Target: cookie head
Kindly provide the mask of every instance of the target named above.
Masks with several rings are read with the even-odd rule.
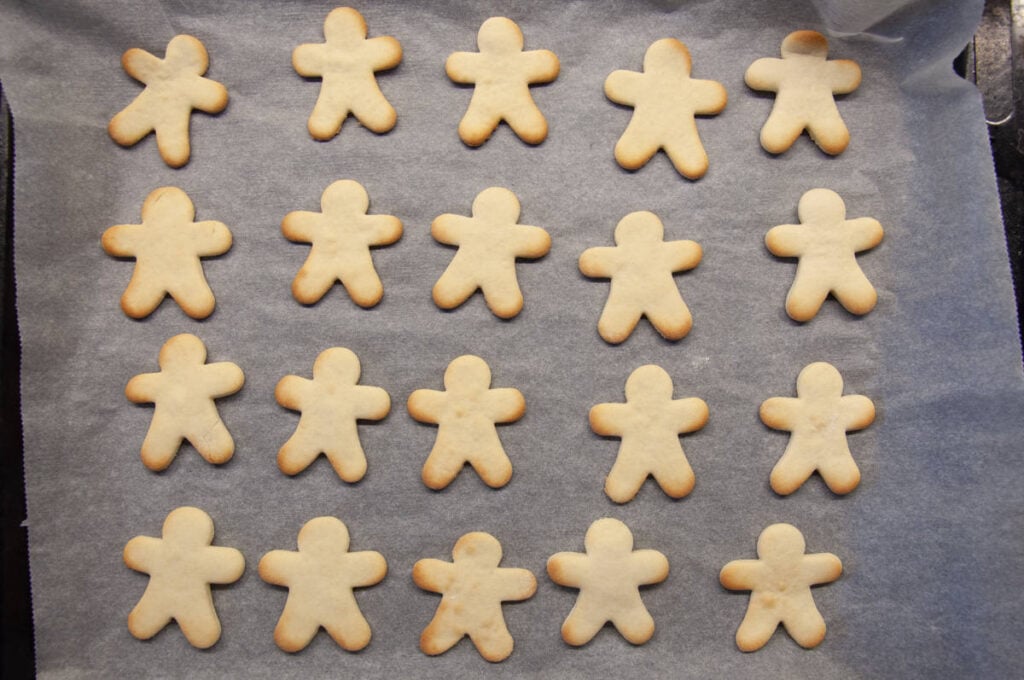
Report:
[[[314,363],[313,372],[314,380],[321,379],[328,379],[334,382],[349,384],[355,384],[359,379],[361,372],[361,367],[358,357],[349,349],[335,346],[320,353]]]
[[[517,222],[520,216],[521,206],[519,201],[515,194],[507,189],[500,187],[491,187],[480,192],[474,200],[472,206],[472,213],[474,217],[485,217],[491,220],[513,224]]]
[[[467,561],[475,563],[481,566],[492,567],[497,567],[502,557],[502,548],[500,542],[489,534],[482,532],[473,532],[464,535],[457,541],[453,549],[453,558],[457,561]]]
[[[177,545],[190,546],[208,546],[212,541],[214,533],[214,525],[211,517],[198,508],[190,507],[181,507],[172,511],[165,519],[162,530],[162,537]]]
[[[474,355],[463,355],[453,360],[446,369],[444,376],[444,383],[446,390],[458,390],[460,386],[479,386],[485,388],[491,384],[491,372],[486,362],[482,359]]]
[[[843,387],[843,381],[840,373],[831,365],[825,362],[816,362],[805,367],[800,373],[797,379],[797,393],[802,398],[815,400],[826,399],[834,399],[842,395]]]
[[[803,30],[790,33],[783,41],[781,47],[781,56],[800,55],[811,56],[823,59],[828,55],[828,41],[823,35],[815,31]]]
[[[834,191],[822,188],[815,188],[804,193],[798,204],[798,213],[801,223],[817,223],[834,224],[844,221],[846,214],[845,204],[842,198]]]
[[[646,400],[655,401],[666,401],[672,398],[673,386],[670,375],[660,367],[652,364],[643,366],[637,369],[628,377],[625,387],[625,394],[628,401],[638,403]]]
[[[166,61],[175,66],[192,72],[200,76],[205,73],[209,64],[209,57],[204,45],[199,40],[187,35],[176,35],[168,44],[165,57]]]
[[[194,205],[186,193],[177,187],[168,186],[156,189],[148,194],[142,205],[142,218],[144,223],[156,219],[168,223],[192,222],[195,216],[195,210]]]
[[[614,240],[617,245],[622,245],[627,242],[659,242],[663,240],[664,234],[664,227],[662,222],[654,213],[647,211],[637,211],[624,216],[617,225],[614,234]]]
[[[633,551],[633,537],[628,527],[621,521],[611,518],[603,518],[594,522],[588,529],[585,536],[584,543],[587,554],[591,555],[600,554],[612,554],[619,555]]]
[[[300,530],[297,541],[299,551],[310,555],[314,557],[332,561],[336,561],[348,552],[350,541],[349,532],[345,524],[335,517],[317,517],[307,522]]]
[[[358,11],[348,7],[343,7],[332,10],[324,21],[324,35],[326,40],[331,43],[337,43],[343,45],[354,45],[365,39],[367,35],[367,26],[363,17]]]
[[[365,214],[369,207],[369,197],[364,187],[358,182],[351,180],[339,180],[334,182],[326,188],[321,197],[321,212],[342,212],[346,214]]]
[[[478,32],[477,44],[481,52],[488,52],[502,54],[521,52],[524,46],[524,37],[517,24],[509,19],[502,17],[492,17],[484,22]]]
[[[692,71],[692,61],[690,53],[684,44],[677,40],[669,38],[656,41],[646,51],[643,65],[645,73],[660,72],[677,72],[689,76]]]
[[[205,346],[197,336],[190,334],[181,334],[172,338],[162,346],[158,356],[158,364],[162,370],[172,370],[176,368],[192,367],[204,364],[207,357],[207,351]]]
[[[760,534],[757,544],[757,553],[759,558],[770,562],[775,561],[783,563],[789,563],[799,559],[805,552],[806,546],[804,537],[798,529],[789,524],[780,523],[769,526]]]

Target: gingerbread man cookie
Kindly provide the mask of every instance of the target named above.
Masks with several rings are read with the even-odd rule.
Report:
[[[646,316],[662,336],[670,340],[682,339],[692,327],[692,317],[673,279],[673,273],[694,269],[703,257],[700,245],[690,240],[664,242],[664,226],[656,215],[647,211],[629,213],[618,224],[614,233],[616,247],[599,247],[587,249],[579,258],[579,270],[588,277],[611,279],[610,292],[598,324],[599,333],[604,340],[613,344],[621,343],[631,334],[641,317]]]
[[[805,129],[818,146],[828,154],[837,155],[847,148],[850,138],[849,132],[839,113],[833,95],[854,92],[861,82],[861,70],[855,62],[848,60],[827,60],[828,40],[818,32],[804,30],[791,33],[783,40],[781,48],[782,58],[764,58],[756,60],[746,71],[745,82],[752,89],[777,93],[772,111],[761,131],[760,138],[763,148],[774,155],[788,150]]]
[[[228,92],[221,83],[202,77],[209,65],[208,55],[203,43],[189,35],[176,35],[168,44],[165,58],[161,59],[140,48],[129,49],[122,55],[122,66],[131,77],[145,85],[144,90],[124,109],[113,117],[108,126],[109,136],[121,146],[132,146],[154,131],[159,152],[166,164],[175,168],[185,165],[190,157],[190,141],[189,128],[191,112],[195,109],[212,114],[221,112],[228,104]]]
[[[229,584],[239,580],[244,570],[244,556],[236,548],[212,546],[214,523],[208,514],[195,507],[179,507],[167,515],[163,525],[162,538],[139,536],[132,539],[126,544],[123,554],[124,563],[133,570],[149,574],[149,582],[141,598],[128,617],[128,627],[131,634],[142,641],[152,638],[172,620],[176,621],[189,643],[198,648],[205,649],[215,644],[221,636],[221,625],[214,607],[210,584]]]
[[[609,75],[604,84],[605,95],[615,103],[635,107],[632,119],[615,147],[615,158],[624,169],[635,170],[646,164],[659,149],[664,149],[678,172],[689,179],[698,179],[706,173],[709,159],[700,141],[694,116],[719,114],[724,108],[728,99],[725,89],[719,82],[690,78],[692,63],[689,51],[683,43],[675,39],[667,38],[655,42],[646,51],[642,73],[620,70]]]
[[[649,475],[653,476],[666,494],[673,498],[682,498],[693,489],[695,477],[679,442],[679,434],[698,431],[707,423],[709,412],[706,402],[696,397],[674,400],[672,378],[657,365],[645,365],[632,372],[625,385],[626,403],[604,403],[594,406],[589,413],[590,426],[598,435],[620,437],[621,443],[616,461],[606,479],[605,492],[615,502],[624,503],[633,499]]]
[[[515,422],[525,414],[525,401],[521,392],[514,388],[490,389],[491,371],[486,362],[478,356],[464,355],[453,360],[446,369],[444,376],[445,391],[422,389],[414,391],[408,399],[408,412],[417,421],[439,425],[434,446],[425,463],[422,472],[423,481],[429,488],[437,490],[447,487],[468,461],[487,485],[497,489],[508,483],[512,474],[512,465],[500,442],[495,424]]]
[[[482,24],[477,37],[479,53],[455,52],[446,61],[446,73],[455,83],[475,85],[470,104],[458,127],[459,136],[466,145],[477,147],[486,141],[503,119],[522,140],[530,144],[539,144],[547,137],[548,123],[530,95],[529,85],[552,82],[558,75],[560,68],[558,57],[549,50],[523,51],[524,41],[523,34],[516,23],[504,17],[491,17]]]
[[[841,575],[842,565],[838,557],[830,553],[805,554],[805,539],[799,530],[788,524],[780,523],[769,526],[760,534],[757,544],[758,560],[735,560],[725,565],[720,573],[720,583],[730,590],[751,590],[747,612],[736,634],[736,644],[744,652],[756,651],[766,644],[780,623],[794,640],[804,648],[812,648],[820,644],[826,634],[826,625],[813,600],[810,586],[834,582]]]
[[[502,556],[502,545],[492,535],[482,532],[472,532],[464,535],[457,541],[452,552],[453,563],[431,558],[416,561],[413,570],[413,581],[422,589],[443,595],[433,618],[421,635],[420,650],[429,655],[439,655],[451,648],[465,636],[469,636],[479,653],[489,662],[501,662],[513,652],[514,641],[505,623],[502,611],[502,602],[527,600],[534,595],[537,584],[535,576],[527,569],[499,567]]]
[[[370,250],[372,246],[390,245],[400,238],[403,230],[401,220],[390,215],[367,215],[369,197],[361,184],[351,180],[339,180],[326,187],[321,198],[321,212],[297,211],[288,213],[282,221],[282,232],[289,241],[312,244],[309,256],[291,284],[294,298],[304,304],[313,304],[320,300],[336,281],[340,281],[353,301],[363,307],[372,307],[380,301],[384,292],[382,283],[373,265]]]
[[[279,468],[286,474],[295,475],[308,467],[321,453],[325,454],[339,477],[346,482],[357,483],[365,474],[368,464],[358,436],[357,420],[382,420],[390,410],[390,397],[386,391],[378,387],[358,385],[361,369],[358,357],[346,348],[337,347],[321,351],[314,364],[312,380],[292,375],[281,378],[275,390],[276,401],[284,407],[302,412],[293,436],[280,448],[277,459]]]
[[[843,381],[839,372],[829,363],[817,362],[806,366],[797,377],[797,398],[773,397],[763,402],[760,408],[760,417],[765,424],[774,429],[792,432],[787,448],[770,474],[770,483],[776,494],[785,495],[793,493],[817,470],[831,491],[837,494],[850,493],[859,483],[861,475],[848,446],[846,432],[864,429],[873,422],[875,415],[874,403],[863,395],[843,395]]]
[[[215,306],[215,298],[205,278],[200,258],[221,255],[232,246],[232,234],[223,223],[216,221],[193,222],[195,211],[193,204],[184,191],[175,187],[161,187],[148,194],[142,206],[142,225],[114,225],[104,232],[100,243],[107,254],[117,257],[134,257],[136,262],[132,277],[121,299],[121,307],[128,316],[138,319],[146,317],[156,309],[168,293],[191,318],[202,319],[211,314]]]
[[[206,363],[207,349],[199,337],[189,334],[179,334],[169,339],[160,350],[158,360],[161,372],[136,375],[128,382],[125,391],[127,398],[134,403],[155,403],[151,424],[141,448],[142,462],[153,471],[161,471],[170,465],[177,453],[183,439],[187,439],[202,457],[212,464],[226,463],[234,454],[234,442],[218,413],[214,400],[238,392],[243,386],[244,376],[240,368],[232,362]]]
[[[326,42],[319,44],[304,44],[295,48],[292,55],[292,65],[299,75],[310,78],[323,78],[320,93],[308,123],[308,129],[313,138],[323,141],[331,139],[339,133],[344,121],[350,113],[365,127],[378,134],[386,133],[394,127],[398,116],[379,88],[374,73],[395,68],[402,60],[402,47],[395,38],[388,36],[367,39],[367,25],[362,15],[351,7],[341,7],[331,11],[325,19],[323,30]]]
[[[796,274],[785,303],[787,314],[796,321],[804,322],[813,318],[830,293],[851,313],[861,315],[871,312],[877,301],[877,293],[857,263],[855,254],[876,247],[883,238],[883,227],[873,218],[846,219],[846,207],[840,196],[831,190],[818,188],[807,191],[800,199],[798,209],[800,225],[777,225],[767,233],[765,240],[768,250],[779,257],[799,257]]]
[[[492,312],[500,318],[511,318],[520,313],[524,300],[516,278],[515,264],[517,258],[540,258],[550,250],[551,239],[547,232],[539,227],[518,224],[520,204],[515,194],[505,188],[491,187],[479,193],[472,204],[472,217],[445,213],[435,219],[431,227],[431,235],[441,243],[458,246],[458,250],[448,267],[433,288],[433,299],[441,309],[452,309],[462,304],[479,289]]]
[[[640,596],[639,586],[663,582],[668,577],[669,565],[667,558],[656,550],[633,550],[633,536],[628,527],[618,519],[605,518],[595,521],[587,530],[585,538],[585,553],[562,552],[551,556],[546,564],[549,577],[557,584],[580,590],[576,603],[561,629],[563,639],[571,645],[580,646],[590,641],[607,622],[611,622],[624,638],[634,645],[644,644],[653,636],[655,625]]]
[[[274,631],[275,642],[285,652],[296,652],[306,648],[322,626],[340,647],[348,651],[357,651],[366,647],[371,640],[371,628],[359,608],[353,593],[354,588],[372,586],[383,580],[388,569],[384,556],[375,551],[349,552],[350,538],[346,525],[335,517],[317,517],[307,522],[298,534],[298,551],[274,550],[265,554],[259,562],[258,571],[261,578],[271,584],[287,587],[289,591],[285,606]]]

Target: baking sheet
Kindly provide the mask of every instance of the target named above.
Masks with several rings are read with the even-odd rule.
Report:
[[[980,20],[982,2],[866,3],[786,2],[361,2],[371,36],[395,35],[404,47],[403,63],[377,80],[400,115],[396,129],[378,137],[349,118],[338,138],[323,144],[310,139],[304,125],[320,87],[291,70],[290,51],[301,42],[320,42],[328,5],[310,2],[6,2],[0,24],[0,73],[15,119],[16,276],[23,355],[22,395],[37,664],[41,677],[373,677],[668,675],[676,677],[1006,677],[1018,670],[1022,576],[1022,382],[1012,294],[980,98],[949,66]],[[350,528],[353,550],[378,549],[390,563],[385,581],[356,595],[375,637],[367,649],[351,655],[322,634],[302,653],[286,655],[271,640],[287,591],[261,582],[255,564],[269,549],[292,549],[303,522],[322,514],[338,515]],[[247,559],[245,576],[213,594],[225,633],[210,651],[192,649],[173,625],[146,643],[130,637],[125,620],[148,580],[122,565],[122,547],[133,535],[157,535],[168,511],[183,504],[200,506],[215,519],[217,544],[238,547]],[[110,225],[137,222],[144,197],[163,184],[185,189],[202,219],[222,220],[235,234],[232,251],[204,263],[218,306],[209,320],[195,322],[168,300],[145,321],[130,320],[117,307],[133,263],[104,255],[99,236]],[[730,98],[724,113],[697,122],[712,166],[697,183],[679,177],[663,154],[633,174],[616,166],[611,150],[632,112],[605,100],[601,84],[615,68],[640,69],[646,46],[667,35],[684,41],[693,55],[693,76],[723,82]],[[595,332],[609,284],[579,275],[575,261],[587,247],[610,244],[615,223],[634,209],[660,215],[668,238],[696,239],[706,253],[699,268],[675,278],[696,320],[689,337],[665,343],[645,321],[622,346],[608,346]],[[631,370],[655,362],[673,375],[677,396],[700,396],[711,408],[709,425],[681,440],[698,479],[689,497],[672,502],[650,480],[633,503],[615,506],[601,490],[619,443],[590,433],[585,415],[594,403],[619,400]],[[213,361],[234,360],[247,375],[243,391],[217,403],[238,447],[230,463],[212,468],[186,445],[166,473],[151,473],[137,458],[153,410],[126,402],[123,386],[136,373],[155,371],[160,344],[181,331],[201,336]],[[439,389],[446,363],[463,353],[480,354],[492,367],[494,386],[516,386],[527,398],[527,416],[499,432],[516,470],[508,487],[492,491],[468,470],[440,494],[426,489],[418,475],[436,431],[409,418],[404,400],[417,387]],[[532,569],[540,584],[533,599],[503,608],[517,648],[500,666],[483,662],[467,639],[440,658],[425,657],[416,646],[440,599],[413,586],[410,568],[420,557],[448,558],[456,538],[469,530],[489,531],[504,544],[504,565]],[[808,325],[791,323],[781,307],[795,267],[766,253],[762,236],[772,225],[793,222],[801,193],[821,185],[841,193],[851,217],[874,216],[887,230],[882,245],[858,259],[881,296],[874,312],[856,319],[830,301]],[[756,412],[763,398],[792,394],[799,369],[817,359],[837,365],[850,392],[871,396],[880,416],[870,428],[849,438],[864,479],[849,497],[835,497],[816,476],[789,498],[774,496],[766,480],[788,439],[760,424]],[[544,561],[558,550],[581,550],[585,529],[603,515],[620,518],[632,528],[637,548],[658,548],[672,564],[669,580],[642,593],[658,629],[650,643],[634,648],[609,627],[580,650],[563,644],[558,631],[577,594],[548,580]],[[278,472],[274,456],[299,419],[273,401],[273,387],[284,374],[309,376],[315,355],[332,345],[350,347],[363,361],[362,383],[386,388],[394,405],[386,420],[359,428],[370,470],[358,485],[340,483],[324,459],[294,479]],[[550,255],[517,267],[526,308],[508,323],[492,317],[479,295],[452,313],[434,307],[429,290],[455,253],[429,237],[430,220],[444,212],[467,214],[475,194],[490,186],[507,186],[522,202],[522,223],[544,226],[554,239]],[[802,529],[810,551],[834,552],[846,573],[814,594],[830,628],[822,646],[804,651],[781,632],[760,652],[743,655],[732,642],[748,597],[719,587],[716,574],[728,560],[753,556],[758,532],[780,520]],[[776,55],[783,36],[802,27],[829,33],[832,56],[860,62],[864,84],[839,103],[854,140],[838,158],[824,156],[805,136],[779,158],[761,151],[756,137],[773,101],[744,87],[743,71],[756,58]],[[288,286],[308,250],[281,237],[279,221],[290,210],[317,210],[322,189],[341,177],[364,184],[374,212],[397,215],[406,227],[401,242],[373,253],[386,296],[373,310],[358,309],[338,286],[312,308],[293,301]],[[444,59],[453,50],[474,50],[477,27],[493,14],[518,21],[529,48],[551,48],[562,59],[559,80],[531,91],[550,122],[549,139],[537,148],[522,144],[505,125],[480,149],[465,148],[455,131],[472,91],[445,78]],[[108,138],[105,123],[141,89],[119,67],[121,52],[139,46],[159,55],[178,32],[197,35],[211,53],[210,77],[227,85],[232,101],[221,116],[192,116],[192,162],[178,171],[162,164],[152,137],[128,150]]]

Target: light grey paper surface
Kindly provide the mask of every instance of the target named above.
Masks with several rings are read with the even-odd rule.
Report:
[[[305,129],[320,83],[294,74],[289,53],[299,43],[320,42],[328,4],[306,2],[4,2],[0,25],[0,74],[15,117],[16,274],[23,357],[22,391],[37,662],[41,677],[612,677],[1007,677],[1018,670],[1022,576],[1022,379],[1012,292],[979,96],[949,68],[980,18],[981,2],[877,3],[855,13],[844,2],[362,3],[371,36],[393,35],[403,43],[403,63],[377,80],[400,116],[394,131],[378,137],[349,118],[337,139],[318,144]],[[271,637],[287,593],[258,579],[256,563],[270,549],[292,549],[304,521],[333,514],[348,524],[354,550],[379,550],[390,564],[385,581],[356,595],[374,634],[369,648],[351,655],[322,634],[301,654],[284,654]],[[213,592],[224,636],[208,651],[192,649],[174,624],[146,643],[131,638],[125,622],[148,580],[122,565],[123,546],[133,535],[158,535],[165,515],[178,505],[198,505],[214,518],[217,544],[240,548],[248,563],[241,581]],[[145,321],[129,320],[117,306],[134,264],[104,255],[99,236],[112,224],[137,223],[145,195],[161,185],[179,186],[194,200],[198,219],[220,219],[235,235],[232,251],[203,265],[218,302],[210,319],[194,322],[169,299]],[[730,100],[722,114],[697,121],[711,168],[697,183],[679,177],[663,154],[633,174],[617,167],[611,150],[633,113],[604,99],[602,81],[614,69],[640,70],[646,46],[667,35],[682,40],[693,54],[693,76],[723,82]],[[610,244],[617,220],[634,210],[652,210],[664,220],[667,239],[694,239],[705,249],[701,266],[675,278],[695,318],[690,335],[667,343],[644,321],[622,346],[608,346],[595,331],[609,283],[582,277],[575,263],[585,248]],[[596,403],[620,400],[630,371],[654,362],[673,375],[676,397],[699,396],[711,407],[708,426],[681,439],[698,481],[688,498],[672,502],[650,481],[632,503],[615,506],[601,489],[619,443],[590,433],[586,412]],[[181,331],[201,336],[213,361],[234,360],[247,375],[243,391],[217,403],[238,447],[229,464],[211,467],[186,445],[166,473],[151,473],[137,456],[153,410],[127,402],[123,386],[135,374],[154,371],[161,343]],[[519,387],[527,400],[527,416],[499,432],[516,472],[507,488],[490,490],[469,469],[440,494],[423,486],[419,473],[437,430],[410,419],[404,401],[417,387],[439,389],[447,362],[468,352],[489,362],[495,387]],[[412,564],[424,556],[446,559],[459,535],[486,530],[503,542],[505,566],[528,567],[539,579],[535,597],[503,608],[516,651],[500,666],[483,661],[467,639],[438,659],[421,654],[417,641],[440,600],[411,583]],[[642,592],[658,629],[650,643],[634,648],[609,627],[582,649],[563,644],[558,631],[577,594],[547,579],[545,559],[559,550],[581,551],[588,524],[605,515],[627,522],[639,547],[660,549],[671,562],[669,579]],[[818,186],[844,197],[850,217],[873,216],[885,226],[885,241],[858,260],[880,294],[876,310],[856,319],[830,300],[811,323],[795,325],[782,309],[796,263],[770,256],[762,242],[770,226],[794,222],[801,193]],[[323,459],[293,479],[278,472],[274,456],[299,419],[273,401],[274,384],[287,373],[309,377],[316,354],[332,345],[351,348],[363,362],[362,382],[388,390],[393,410],[384,421],[359,427],[370,470],[358,485],[343,484]],[[522,201],[522,223],[545,227],[554,241],[547,257],[517,266],[526,308],[510,322],[492,316],[479,295],[452,313],[435,308],[429,291],[455,252],[431,240],[429,223],[442,212],[467,214],[478,191],[506,186]],[[775,496],[767,479],[788,438],[761,425],[757,407],[768,397],[793,394],[799,369],[821,359],[841,370],[848,391],[873,398],[879,418],[849,440],[864,479],[846,498],[832,495],[817,476],[789,498]],[[762,651],[743,655],[732,640],[749,598],[720,588],[717,573],[728,560],[753,557],[759,531],[780,520],[802,529],[810,552],[832,551],[844,561],[843,578],[814,592],[829,629],[823,645],[806,652],[780,630]],[[838,103],[854,139],[842,156],[827,158],[805,136],[778,158],[763,153],[756,138],[774,100],[745,88],[742,73],[757,58],[776,55],[784,35],[802,27],[830,33],[832,57],[859,61],[864,83]],[[279,221],[291,210],[317,210],[322,189],[342,177],[360,181],[370,194],[371,212],[397,215],[406,228],[398,244],[373,251],[386,296],[372,311],[356,307],[338,286],[312,308],[294,302],[288,287],[309,249],[283,239]],[[551,124],[548,141],[529,148],[503,125],[481,149],[466,148],[455,133],[472,91],[449,82],[442,67],[449,52],[474,49],[478,25],[495,14],[518,21],[529,48],[551,48],[562,60],[560,78],[531,92]],[[191,163],[177,171],[162,164],[152,137],[127,150],[109,140],[105,124],[141,90],[118,64],[122,51],[137,46],[159,55],[178,32],[199,36],[211,55],[208,76],[227,85],[232,101],[221,116],[193,115]]]

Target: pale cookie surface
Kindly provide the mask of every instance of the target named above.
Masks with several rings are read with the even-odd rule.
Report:
[[[326,42],[318,44],[304,44],[295,48],[292,55],[292,63],[296,72],[303,77],[322,78],[320,93],[308,122],[308,130],[314,139],[325,141],[339,134],[344,121],[350,113],[365,127],[376,133],[385,133],[393,128],[397,119],[395,110],[380,90],[374,73],[395,68],[402,60],[402,47],[391,35],[367,39],[367,25],[362,15],[354,8],[342,7],[331,11],[325,19],[323,30]]]
[[[157,145],[161,156],[168,165],[176,168],[185,165],[190,157],[190,117],[193,109],[213,114],[222,111],[228,104],[228,92],[221,83],[202,77],[209,65],[208,54],[203,44],[197,38],[187,35],[177,35],[169,43],[163,60],[142,49],[132,48],[125,52],[122,58],[122,66],[129,75],[146,86],[133,102],[112,118],[108,126],[108,132],[112,139],[123,146],[132,146],[152,132],[156,134]]]
[[[160,350],[158,360],[161,372],[136,375],[128,383],[125,390],[127,398],[134,403],[155,403],[151,424],[141,448],[142,462],[153,471],[161,471],[171,464],[179,449],[183,439],[187,439],[203,458],[213,464],[226,463],[234,454],[234,441],[219,415],[214,399],[234,394],[243,387],[244,376],[240,368],[232,362],[206,363],[207,349],[199,338],[190,334],[179,334],[169,339]]]
[[[700,245],[691,240],[664,241],[664,227],[660,219],[652,212],[640,211],[626,215],[617,225],[614,233],[615,247],[592,247],[582,253],[579,260],[580,271],[590,278],[611,278],[610,292],[598,323],[598,331],[605,341],[616,345],[627,339],[643,316],[647,317],[658,332],[668,340],[677,340],[686,336],[692,325],[692,317],[676,285],[672,274],[692,269],[699,264],[703,253]]]
[[[412,579],[419,588],[443,595],[433,618],[420,637],[420,649],[428,655],[442,654],[456,644],[465,636],[469,636],[479,653],[488,661],[499,662],[507,658],[513,651],[514,642],[503,618],[502,602],[527,600],[534,595],[537,584],[535,576],[527,569],[500,567],[502,548],[500,542],[491,535],[483,532],[472,532],[464,535],[457,541],[452,552],[453,563],[431,558],[415,562]]]
[[[353,593],[353,588],[373,586],[383,580],[387,572],[387,564],[384,557],[377,551],[349,552],[350,538],[346,525],[334,516],[313,518],[303,526],[298,535],[298,551],[274,550],[265,554],[259,562],[258,573],[265,582],[289,588],[287,600],[274,632],[275,643],[284,651],[296,652],[306,648],[322,626],[340,647],[349,651],[357,651],[366,647],[371,640],[371,628],[359,608]]]
[[[871,311],[877,303],[877,293],[857,262],[855,254],[876,247],[883,239],[883,227],[874,218],[858,218],[847,221],[845,204],[840,196],[831,190],[818,188],[807,191],[801,198],[798,205],[799,225],[778,225],[770,230],[765,237],[766,248],[776,256],[798,258],[797,271],[785,303],[787,314],[796,321],[804,322],[813,318],[830,293],[852,314],[863,315]]]
[[[605,81],[604,92],[611,101],[635,108],[629,124],[615,147],[615,158],[624,169],[635,170],[646,164],[660,149],[664,149],[677,171],[688,179],[699,179],[708,170],[708,158],[699,137],[694,116],[719,114],[727,103],[726,89],[718,82],[690,78],[692,63],[689,51],[683,43],[675,39],[667,38],[655,42],[646,51],[642,73],[620,70],[613,72]]]
[[[293,281],[291,289],[295,299],[304,304],[314,304],[323,297],[336,281],[340,281],[353,301],[363,307],[372,307],[380,301],[384,292],[383,285],[373,265],[370,247],[394,244],[401,236],[403,231],[401,220],[391,215],[368,215],[369,197],[363,186],[352,180],[340,180],[334,182],[325,189],[321,198],[321,212],[295,211],[288,213],[282,221],[282,232],[289,241],[313,244],[309,255]]]
[[[517,224],[521,206],[514,193],[504,188],[492,187],[479,193],[472,204],[472,217],[453,214],[441,214],[431,224],[431,233],[434,239],[444,244],[458,246],[455,256],[433,288],[432,295],[435,303],[443,309],[452,309],[462,304],[478,290],[482,291],[486,303],[493,313],[500,318],[512,318],[521,311],[524,301],[516,275],[516,258],[540,258],[549,251],[551,243],[550,235],[540,227]]]
[[[445,488],[468,462],[487,485],[496,488],[506,485],[512,476],[512,465],[500,442],[495,424],[515,422],[524,415],[526,404],[522,393],[514,388],[491,389],[491,371],[485,360],[473,355],[464,355],[452,360],[444,374],[445,392],[419,388],[410,395],[407,406],[411,416],[418,421],[438,425],[436,440],[422,470],[423,482],[434,490]]]
[[[163,525],[161,538],[138,536],[127,542],[123,554],[124,563],[130,568],[149,575],[149,582],[141,598],[128,617],[128,628],[132,635],[141,640],[152,638],[172,620],[176,621],[189,643],[198,648],[207,648],[215,644],[221,636],[221,625],[214,607],[210,584],[229,584],[239,580],[244,570],[244,556],[237,549],[211,545],[214,534],[214,522],[204,511],[193,507],[179,507],[168,514]]]
[[[200,258],[220,255],[228,251],[232,244],[232,234],[223,223],[216,221],[194,222],[195,212],[193,204],[184,191],[175,187],[163,187],[150,192],[142,206],[142,224],[118,225],[108,228],[102,236],[101,245],[107,254],[117,257],[130,257],[136,260],[133,274],[121,299],[121,307],[128,316],[138,319],[146,317],[156,309],[168,293],[191,318],[202,319],[211,314],[215,306],[215,299],[204,274]]]
[[[791,33],[783,40],[781,48],[782,58],[764,58],[756,60],[746,71],[745,82],[752,89],[777,93],[771,113],[761,131],[760,140],[764,149],[776,155],[789,149],[805,128],[818,146],[828,154],[835,155],[845,150],[850,140],[849,131],[839,113],[833,95],[854,92],[862,81],[860,67],[852,60],[827,60],[828,42],[820,33],[805,30]]]
[[[342,480],[353,484],[364,477],[367,467],[367,460],[359,439],[357,420],[382,420],[390,410],[390,398],[387,392],[379,387],[358,385],[361,367],[358,357],[346,348],[337,347],[321,351],[314,364],[312,380],[293,375],[286,376],[279,381],[275,390],[275,398],[282,407],[302,412],[294,433],[280,449],[277,458],[278,466],[285,474],[294,475],[304,470],[322,453],[327,457],[335,471]]]
[[[736,643],[741,650],[747,652],[756,651],[766,644],[780,623],[797,643],[806,648],[816,647],[824,639],[826,628],[825,622],[814,602],[810,586],[834,582],[841,575],[842,565],[838,557],[830,553],[805,554],[805,540],[800,531],[791,525],[782,523],[769,526],[761,534],[757,543],[758,560],[735,560],[725,565],[720,573],[720,583],[729,590],[750,590],[751,594],[746,614],[736,634]]]
[[[709,414],[707,404],[699,398],[672,399],[673,383],[668,373],[655,364],[636,368],[628,378],[625,387],[626,403],[604,403],[596,405],[590,410],[589,421],[594,432],[603,436],[621,437],[621,443],[616,461],[606,479],[605,492],[616,503],[626,503],[634,498],[649,475],[654,477],[665,493],[673,498],[681,498],[692,490],[695,480],[693,471],[679,442],[679,434],[698,431],[706,424]]]
[[[874,403],[863,395],[843,395],[843,380],[838,370],[828,363],[817,362],[804,367],[797,379],[797,397],[773,397],[763,402],[759,410],[762,421],[771,428],[791,432],[790,440],[784,453],[771,472],[770,483],[776,494],[785,495],[793,493],[817,470],[831,491],[837,494],[846,494],[855,489],[862,477],[849,449],[846,432],[864,429],[875,419]]]
[[[634,645],[644,644],[653,636],[655,625],[640,596],[639,587],[664,581],[669,573],[669,562],[661,552],[649,549],[633,551],[633,536],[628,527],[618,519],[605,518],[595,521],[587,530],[585,538],[585,553],[562,552],[551,556],[547,563],[548,574],[555,583],[580,590],[576,603],[561,628],[563,640],[577,647],[588,642],[610,621],[624,638]]]
[[[533,100],[528,85],[553,81],[559,75],[560,65],[557,55],[548,50],[523,51],[524,39],[519,26],[511,20],[503,17],[493,17],[486,20],[479,30],[477,40],[479,52],[454,52],[446,61],[446,73],[455,83],[476,85],[468,108],[458,127],[459,136],[465,144],[476,147],[486,141],[503,119],[522,140],[530,144],[538,144],[546,138],[548,130],[547,121]]]

